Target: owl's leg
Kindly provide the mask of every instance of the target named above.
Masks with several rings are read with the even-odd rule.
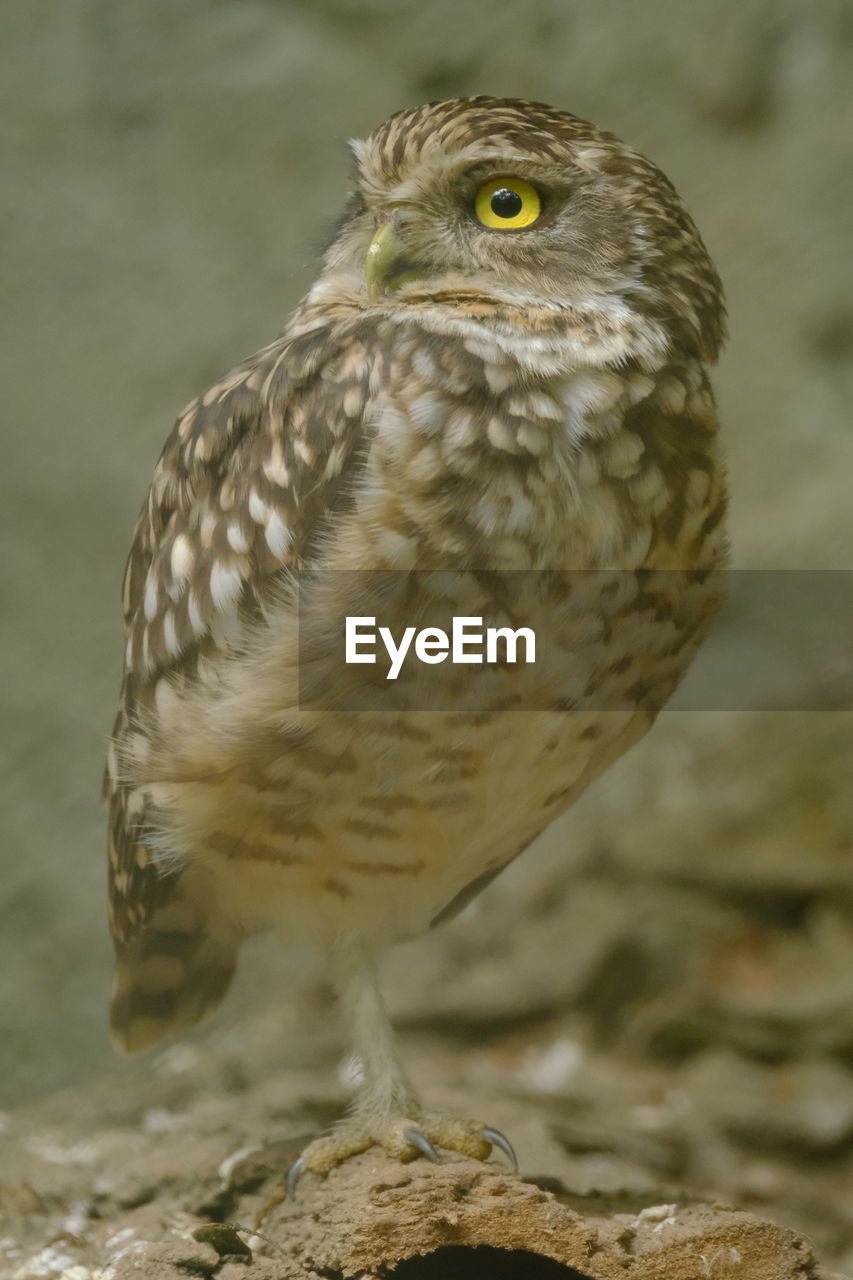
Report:
[[[331,1133],[311,1143],[292,1167],[287,1182],[292,1193],[302,1173],[307,1170],[323,1176],[344,1160],[377,1144],[390,1155],[406,1163],[422,1154],[435,1162],[439,1161],[438,1146],[484,1161],[495,1146],[504,1151],[515,1168],[517,1164],[510,1142],[498,1131],[484,1125],[425,1110],[398,1056],[393,1029],[379,989],[375,963],[367,948],[352,943],[338,949],[333,966],[334,979],[343,1011],[349,1021],[354,1049],[360,1064],[362,1079],[350,1115],[336,1126]]]

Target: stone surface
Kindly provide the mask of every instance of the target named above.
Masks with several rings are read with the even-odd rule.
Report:
[[[750,1214],[714,1203],[702,1203],[654,1178],[641,1190],[617,1170],[606,1190],[601,1168],[597,1188],[584,1185],[583,1170],[564,1152],[531,1106],[513,1106],[515,1125],[524,1136],[521,1177],[495,1162],[482,1164],[446,1153],[438,1166],[419,1158],[404,1166],[374,1148],[333,1171],[324,1182],[306,1174],[292,1199],[285,1195],[284,1175],[303,1139],[293,1131],[311,1120],[297,1102],[304,1080],[285,1074],[280,1083],[282,1101],[291,1104],[278,1121],[252,1098],[209,1092],[206,1106],[194,1100],[184,1112],[144,1113],[101,1131],[78,1119],[50,1120],[37,1103],[16,1125],[0,1168],[6,1175],[0,1220],[0,1274],[14,1280],[119,1280],[136,1275],[171,1280],[187,1275],[290,1280],[319,1276],[384,1275],[406,1259],[435,1257],[435,1274],[447,1274],[451,1256],[459,1274],[475,1274],[473,1250],[485,1248],[532,1275],[536,1257],[560,1263],[574,1280],[691,1280],[710,1275],[717,1280],[825,1280],[810,1244],[792,1231]],[[84,1089],[65,1100],[97,1110],[110,1101],[117,1082],[104,1079],[95,1097]],[[235,1151],[232,1145],[250,1132],[259,1140]],[[291,1137],[265,1140],[273,1128],[290,1129]]]

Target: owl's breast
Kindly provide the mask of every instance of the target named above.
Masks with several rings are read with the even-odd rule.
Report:
[[[670,363],[651,373],[636,367],[563,369],[551,349],[540,361],[511,353],[487,340],[429,334],[400,338],[369,409],[375,429],[350,520],[336,554],[348,566],[412,569],[417,567],[510,569],[639,567],[648,562],[688,566],[705,555],[695,540],[707,512],[722,502],[722,480],[716,456],[714,407],[705,372],[695,360]]]
[[[233,658],[218,690],[162,728],[163,756],[181,784],[161,792],[163,841],[209,880],[211,895],[246,928],[270,926],[330,935],[349,929],[390,939],[414,935],[519,852],[647,729],[688,665],[720,597],[709,571],[724,564],[724,486],[716,457],[714,408],[703,369],[690,361],[645,373],[638,368],[565,370],[556,363],[526,366],[489,346],[431,335],[431,342],[405,340],[374,367],[367,445],[343,507],[332,514],[296,614],[291,599],[271,604],[251,644]],[[396,682],[387,680],[387,664],[349,666],[340,659],[342,626],[348,616],[372,615],[399,643],[407,629],[488,611],[490,600],[514,627],[527,626],[550,641],[530,667],[499,667],[482,686],[448,660],[423,695],[414,665]],[[375,571],[395,571],[389,594],[365,599]],[[433,598],[434,580],[449,576],[454,593]]]

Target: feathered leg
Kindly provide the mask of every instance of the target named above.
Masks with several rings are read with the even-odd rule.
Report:
[[[389,1155],[406,1163],[421,1154],[437,1162],[439,1146],[484,1161],[495,1145],[504,1151],[515,1166],[513,1148],[502,1134],[481,1124],[425,1110],[399,1058],[393,1029],[381,995],[374,957],[366,946],[349,940],[336,948],[331,969],[343,1012],[349,1023],[353,1046],[360,1065],[361,1082],[349,1116],[337,1125],[331,1133],[311,1143],[292,1167],[288,1181],[291,1192],[306,1169],[323,1177],[346,1158],[379,1144]]]

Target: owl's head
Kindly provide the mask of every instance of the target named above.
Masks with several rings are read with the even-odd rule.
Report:
[[[652,163],[592,124],[539,103],[484,96],[433,103],[394,115],[365,140],[352,143],[357,165],[356,183],[334,242],[327,252],[324,276],[364,295],[365,304],[395,310],[423,306],[427,302],[480,304],[487,316],[489,306],[585,310],[654,322],[668,345],[713,360],[723,335],[724,313],[720,282],[698,232],[669,181]]]

